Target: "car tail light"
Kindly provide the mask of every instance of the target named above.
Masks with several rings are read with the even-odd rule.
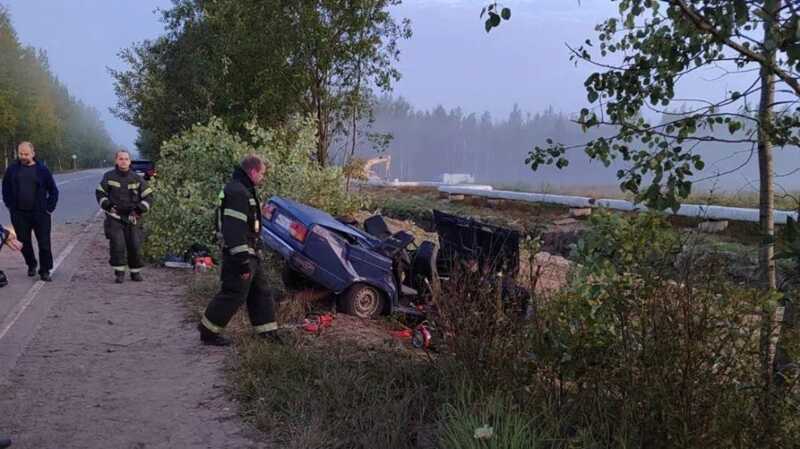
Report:
[[[306,238],[308,231],[306,227],[302,224],[294,220],[290,225],[289,231],[291,236],[296,240],[300,242],[304,242]]]
[[[266,203],[262,208],[262,216],[268,220],[272,220],[273,215],[276,209],[275,205],[271,203]]]

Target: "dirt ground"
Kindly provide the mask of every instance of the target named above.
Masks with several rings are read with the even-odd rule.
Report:
[[[107,263],[107,243],[98,232],[80,258],[81,270],[70,280],[60,280],[65,284],[59,299],[41,323],[37,333],[10,373],[7,384],[0,387],[0,434],[11,435],[15,449],[121,448],[256,448],[254,431],[240,422],[235,404],[226,395],[223,366],[227,350],[200,346],[194,323],[185,321],[186,309],[182,303],[187,275],[164,269],[147,268],[144,273],[147,283],[114,284]]]

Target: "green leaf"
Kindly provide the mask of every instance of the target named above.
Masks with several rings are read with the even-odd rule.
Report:
[[[734,0],[735,16],[736,25],[740,26],[744,25],[749,19],[749,12],[746,0]]]
[[[509,20],[511,16],[511,9],[506,7],[501,10],[501,15],[504,20]]]
[[[483,17],[485,14],[487,10],[487,8],[485,7],[483,7],[480,14],[480,18],[484,18]]]
[[[594,103],[598,98],[599,97],[598,93],[594,90],[590,90],[587,95],[587,98],[590,103]]]
[[[495,13],[490,13],[490,15],[489,19],[491,22],[492,27],[496,27],[500,25],[501,19],[499,15]]]

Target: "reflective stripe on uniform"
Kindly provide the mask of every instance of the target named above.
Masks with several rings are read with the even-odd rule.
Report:
[[[258,334],[259,333],[274,331],[278,329],[278,326],[276,322],[271,322],[269,323],[268,323],[256,326],[253,327],[254,332]]]
[[[126,266],[112,266],[112,269],[116,271],[127,271],[128,267]]]
[[[102,184],[101,184],[97,186],[96,190],[101,192],[105,193],[105,191],[103,187],[102,188]]]
[[[114,180],[107,180],[107,182],[109,186],[118,187],[118,188],[121,187],[121,184],[118,182]]]
[[[137,273],[142,271],[144,269],[142,268],[130,268],[129,271],[131,273]]]
[[[218,334],[222,332],[223,328],[212,323],[204,314],[201,319],[201,323],[205,328],[214,333]]]
[[[111,217],[115,218],[119,220],[123,219],[122,218],[121,216],[115,213],[106,211],[104,212]]]
[[[138,189],[140,185],[140,183],[132,183],[127,185],[127,188],[131,190],[136,189]]]
[[[256,204],[256,203],[255,199],[251,198],[249,198],[249,203],[251,206],[255,206]]]
[[[240,212],[233,209],[225,208],[223,214],[224,215],[232,217],[246,222],[248,221],[247,216],[246,214]]]
[[[104,203],[105,202],[109,201],[110,200],[106,197],[104,197],[100,199],[100,203],[98,203],[102,206]]]
[[[149,210],[150,206],[148,202],[143,200],[143,201],[139,202],[145,207],[145,210]]]
[[[247,244],[243,244],[232,248],[229,250],[229,254],[233,255],[245,252],[253,252],[249,246]]]
[[[143,191],[141,195],[143,198],[148,196],[149,195],[153,192],[152,188],[149,187]]]

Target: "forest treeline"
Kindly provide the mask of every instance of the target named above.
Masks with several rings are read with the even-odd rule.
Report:
[[[51,70],[46,53],[21,43],[14,28],[9,10],[0,4],[0,147],[2,151],[0,159],[0,173],[14,160],[17,145],[21,140],[34,142],[38,158],[56,171],[70,169],[76,164],[81,168],[102,166],[110,162],[114,144],[96,109],[75,98]]]

